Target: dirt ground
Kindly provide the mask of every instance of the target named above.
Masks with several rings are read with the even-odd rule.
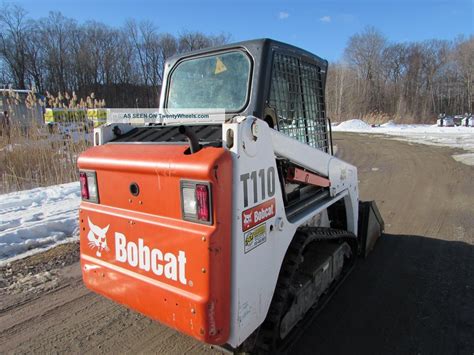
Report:
[[[340,157],[358,166],[359,172],[361,199],[376,199],[386,223],[386,232],[367,259],[361,261],[320,315],[306,328],[291,352],[305,354],[474,354],[474,168],[457,162],[451,156],[455,151],[447,148],[410,144],[392,139],[363,135],[340,133],[333,137]],[[77,257],[77,245],[72,244],[0,268],[0,353],[190,353],[214,353],[219,352],[90,292],[82,285]]]

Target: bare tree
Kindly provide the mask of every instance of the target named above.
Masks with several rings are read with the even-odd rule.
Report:
[[[163,75],[165,67],[165,62],[171,57],[177,54],[178,50],[178,42],[176,38],[172,34],[166,33],[159,36],[159,47],[161,52],[159,58],[159,63],[158,70],[161,82],[163,79]]]
[[[178,40],[179,46],[178,48],[180,53],[187,52],[200,49],[210,47],[211,43],[210,39],[200,32],[192,32],[186,31],[181,34],[180,35]]]
[[[180,53],[182,53],[196,50],[211,47],[222,45],[229,42],[231,36],[227,34],[222,34],[215,36],[208,36],[198,31],[194,32],[190,31],[185,31],[179,35],[178,42],[178,49]]]
[[[45,88],[46,73],[45,70],[45,51],[43,50],[41,32],[38,26],[35,22],[30,29],[29,34],[29,40],[27,44],[26,50],[27,60],[27,72],[30,77],[30,84],[35,87],[38,92],[43,92]]]
[[[77,25],[75,21],[67,18],[58,12],[50,12],[48,17],[40,20],[40,24],[41,34],[43,38],[43,45],[45,52],[45,66],[47,73],[48,86],[55,92],[65,92],[74,88],[74,79],[72,75],[73,62],[72,49],[72,34],[77,31]]]
[[[361,104],[361,114],[369,113],[364,110],[373,111],[380,110],[382,105],[380,88],[381,80],[383,52],[387,44],[387,40],[379,31],[372,27],[367,27],[362,33],[354,35],[350,38],[344,54],[346,59],[358,72],[360,80],[358,85],[361,90],[363,102],[368,102],[368,106]]]
[[[472,113],[474,110],[474,36],[471,36],[470,38],[464,41],[460,40],[457,44],[454,51],[454,61],[456,64],[457,70],[461,78],[462,85],[465,90],[464,100],[464,106],[468,112]]]
[[[125,26],[128,35],[136,53],[139,65],[143,85],[148,86],[153,86],[153,82],[156,83],[153,65],[155,61],[156,52],[155,54],[156,47],[155,43],[157,42],[156,35],[156,29],[152,23],[148,21],[141,22],[140,24],[133,20],[128,20]],[[152,98],[150,96],[147,91],[146,105],[150,107]]]
[[[4,4],[0,10],[0,53],[4,61],[9,68],[14,80],[15,86],[22,89],[26,88],[27,80],[27,55],[28,37],[30,33],[30,25],[26,17],[27,13],[24,9],[17,5]]]
[[[367,28],[362,33],[351,36],[345,51],[346,62],[331,65],[328,76],[327,105],[329,114],[338,119],[357,117],[372,119],[386,119],[388,118],[420,122],[431,121],[441,112],[452,114],[472,111],[473,104],[474,36],[468,39],[460,38],[455,41],[430,40],[412,43],[389,43],[381,33],[372,28]]]

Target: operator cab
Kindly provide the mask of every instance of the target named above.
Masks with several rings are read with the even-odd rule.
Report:
[[[264,119],[269,126],[315,148],[328,152],[330,143],[325,112],[324,92],[328,62],[300,48],[270,39],[259,39],[208,49],[201,50],[170,58],[166,65],[160,106],[172,109],[201,108],[224,108],[226,112],[226,119],[231,120],[236,116],[253,116]]]
[[[332,154],[330,127],[325,112],[324,92],[328,62],[302,49],[270,39],[259,39],[208,49],[199,50],[170,58],[166,63],[159,107],[171,109],[225,109],[225,120],[230,123],[238,117],[254,116],[263,119],[271,127],[307,145]],[[292,174],[293,166],[283,159],[276,158],[281,181],[287,182],[283,185],[285,207],[290,208],[308,199],[325,198],[329,189],[306,184],[294,183],[286,177]],[[145,126],[138,127],[114,140],[114,142],[148,142],[185,143],[190,138],[176,127],[156,127]],[[205,124],[193,126],[190,130],[199,146],[222,146],[222,125]]]
[[[271,127],[301,142],[328,153],[332,153],[330,127],[326,118],[324,94],[328,62],[302,49],[270,39],[258,39],[210,49],[206,49],[171,58],[166,65],[165,78],[160,102],[162,107],[173,109],[204,108],[226,108],[226,121],[231,121],[237,116],[253,116],[263,119]],[[290,182],[287,176],[293,173],[292,167],[285,159],[277,159],[280,181],[286,182],[282,188],[284,192],[284,202],[289,214],[299,212],[290,210],[305,200],[327,197],[327,189],[310,185]],[[199,138],[205,138],[206,131],[196,126],[195,131]],[[221,139],[219,127],[215,138]]]

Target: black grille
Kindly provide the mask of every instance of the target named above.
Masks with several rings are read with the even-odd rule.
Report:
[[[187,138],[178,131],[178,126],[150,126],[146,127],[137,127],[115,139],[111,142],[129,143],[136,142],[164,142],[171,143],[186,142]],[[201,143],[212,142],[217,142],[222,140],[222,125],[200,125],[191,127]]]
[[[293,56],[275,53],[273,60],[272,80],[270,94],[270,106],[275,109],[278,117],[278,127],[279,131],[313,147],[318,148],[324,151],[328,152],[328,135],[325,114],[322,79],[319,67]]]

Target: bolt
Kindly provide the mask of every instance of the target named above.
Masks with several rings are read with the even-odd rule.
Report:
[[[251,127],[253,138],[255,140],[257,139],[258,135],[258,124],[254,121]]]
[[[206,269],[204,268],[203,267],[201,271],[203,272],[201,273],[206,273]]]
[[[278,226],[278,230],[281,231],[284,229],[284,222],[282,218],[278,218],[276,222],[277,226]]]
[[[204,235],[202,238],[203,243],[204,242],[206,241],[206,237]]]
[[[191,312],[192,314],[196,314],[196,310],[193,308],[192,307]]]

